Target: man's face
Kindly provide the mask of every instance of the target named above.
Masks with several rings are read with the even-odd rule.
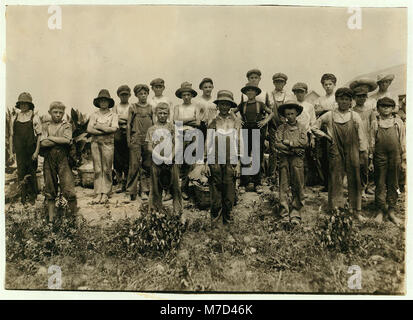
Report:
[[[297,115],[297,110],[294,108],[290,108],[292,109],[285,109],[285,110],[284,114],[286,118],[289,123],[295,123]]]
[[[148,92],[146,90],[142,90],[138,92],[137,95],[136,95],[139,101],[139,102],[143,104],[147,102]]]
[[[361,95],[356,95],[355,98],[356,105],[361,106],[363,106],[367,99],[367,94],[359,94]]]
[[[168,119],[169,113],[167,110],[163,109],[158,109],[156,113],[158,121],[161,123],[166,123],[167,119]]]
[[[381,105],[377,107],[377,109],[380,115],[384,117],[387,117],[391,115],[393,111],[393,107],[391,106],[385,105]]]
[[[219,101],[217,106],[220,114],[224,116],[226,116],[229,112],[231,108],[231,103],[227,101]]]
[[[273,81],[274,86],[277,91],[282,91],[285,85],[286,85],[286,81],[279,79],[277,79]]]
[[[121,103],[122,104],[127,104],[129,99],[131,95],[131,94],[126,92],[122,92],[122,94],[121,92],[119,96]]]
[[[336,101],[338,105],[339,110],[343,111],[347,111],[351,107],[351,103],[352,99],[348,96],[347,95],[343,95],[336,98]]]
[[[334,82],[331,80],[325,80],[322,85],[323,85],[323,87],[327,94],[331,94],[334,90],[335,86]]]
[[[189,92],[184,92],[181,97],[182,97],[184,104],[191,104],[192,96],[193,95]]]
[[[252,100],[255,99],[255,98],[257,94],[257,92],[253,89],[248,89],[245,94],[247,95],[248,99],[248,100]]]
[[[257,74],[254,73],[252,74],[247,78],[250,83],[256,86],[258,86],[261,79],[261,77]]]
[[[155,85],[151,87],[154,92],[155,96],[162,96],[163,92],[165,88],[163,85]]]
[[[382,91],[386,91],[390,85],[391,84],[391,80],[385,80],[378,82],[379,90]]]
[[[204,95],[206,96],[210,96],[214,87],[212,83],[208,82],[207,82],[203,84],[202,89]]]
[[[62,109],[58,109],[56,108],[51,110],[50,109],[49,113],[51,117],[53,122],[57,123],[61,121],[64,115],[64,111]],[[107,102],[106,99],[105,101]]]
[[[304,101],[305,97],[307,92],[304,90],[294,90],[293,92],[297,99],[297,101],[302,102]]]

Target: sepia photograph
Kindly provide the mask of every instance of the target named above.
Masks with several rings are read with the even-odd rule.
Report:
[[[406,238],[407,216],[406,103],[408,47],[408,7],[367,7],[291,5],[5,5],[5,51],[4,142],[4,207],[5,263],[4,290],[37,290],[174,293],[364,294],[406,296]]]

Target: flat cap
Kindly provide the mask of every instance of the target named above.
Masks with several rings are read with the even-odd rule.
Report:
[[[308,91],[308,87],[307,84],[300,82],[299,82],[295,84],[294,85],[292,89],[292,91],[302,90],[307,91]]]
[[[394,100],[390,98],[386,97],[384,97],[382,98],[377,101],[377,106],[376,104],[377,108],[379,106],[388,106],[395,107],[395,105],[396,105]]]
[[[335,93],[335,97],[347,96],[351,98],[353,98],[354,93],[353,92],[350,88],[344,87],[337,89]]]
[[[129,86],[127,85],[121,85],[117,90],[117,94],[118,96],[123,93],[125,93],[130,94],[131,92],[131,90]]]
[[[261,76],[261,71],[258,69],[253,69],[249,70],[246,74],[246,76],[247,78],[251,76],[250,75],[254,74],[258,74],[256,75]]]
[[[157,78],[155,79],[150,82],[150,86],[152,87],[156,85],[164,86],[164,80],[160,78]]]
[[[287,81],[288,79],[287,75],[286,75],[283,73],[275,73],[272,78],[273,81],[278,80],[282,80]]]
[[[148,92],[149,94],[149,87],[145,84],[137,84],[134,88],[134,94],[137,95],[140,91],[144,90]]]

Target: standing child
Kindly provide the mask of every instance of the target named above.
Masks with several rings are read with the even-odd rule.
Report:
[[[49,222],[53,223],[55,216],[55,200],[59,193],[59,189],[68,202],[69,212],[69,218],[74,219],[77,211],[77,201],[75,191],[75,187],[73,175],[68,162],[68,154],[70,145],[72,138],[72,128],[70,123],[66,122],[63,118],[65,111],[65,105],[61,102],[57,101],[50,104],[49,113],[51,117],[51,121],[44,127],[41,142],[42,152],[44,156],[44,169],[43,169],[45,185],[44,191],[47,202]]]
[[[42,132],[42,125],[38,116],[34,114],[34,106],[30,93],[23,92],[19,96],[15,108],[20,109],[12,123],[11,132],[13,151],[16,155],[18,181],[21,186],[21,200],[22,204],[25,204],[27,200],[34,206],[38,193],[38,189],[36,173],[37,169],[37,163],[40,145],[40,136]]]
[[[94,106],[100,109],[91,115],[88,125],[87,132],[92,135],[91,151],[95,175],[94,184],[94,190],[97,200],[95,203],[104,203],[108,202],[108,196],[111,192],[112,188],[112,170],[114,154],[114,135],[118,128],[118,118],[117,114],[110,110],[114,105],[114,100],[111,98],[108,90],[102,89],[93,101]]]
[[[354,92],[357,88],[361,88],[358,90],[362,90],[368,92],[366,93],[373,92],[377,87],[377,86],[376,82],[370,79],[366,78],[360,78],[360,79],[352,81],[349,86]],[[366,99],[364,103],[365,108],[363,109],[375,109],[376,107],[376,100],[371,98],[372,97],[366,97]],[[356,105],[354,101],[353,106]]]
[[[182,215],[182,198],[181,189],[179,183],[179,168],[177,164],[173,163],[174,147],[174,141],[175,129],[173,124],[167,121],[169,117],[169,104],[162,102],[155,107],[155,111],[157,119],[156,123],[147,130],[146,142],[148,146],[148,152],[152,154],[151,173],[151,180],[149,202],[149,209],[161,210],[163,206],[162,203],[162,192],[164,188],[172,194],[173,203],[173,213],[177,215]],[[157,150],[156,148],[160,143],[164,143],[166,138],[168,142],[169,150]],[[170,151],[170,155],[169,153],[164,151]]]
[[[287,101],[278,108],[278,112],[281,116],[286,118],[286,122],[278,127],[275,140],[275,146],[279,152],[280,158],[279,172],[280,182],[279,192],[280,206],[280,214],[284,223],[300,224],[301,218],[301,212],[304,205],[304,161],[305,149],[308,143],[307,131],[305,127],[297,121],[297,117],[303,112],[303,107],[294,101]],[[288,195],[290,187],[292,192],[292,209],[290,213],[288,201]]]
[[[397,113],[399,109],[397,102],[398,102],[397,96],[392,93],[388,90],[393,81],[396,75],[392,74],[380,74],[377,76],[377,80],[376,82],[379,88],[377,92],[371,95],[370,98],[375,100],[376,102],[380,99],[384,97],[387,97],[391,99],[396,103],[393,113]]]
[[[328,139],[327,147],[329,166],[328,201],[330,210],[344,206],[343,189],[343,178],[346,174],[348,183],[348,198],[350,213],[355,211],[355,215],[361,222],[365,219],[361,214],[361,199],[360,164],[360,155],[362,158],[368,149],[368,141],[362,129],[363,125],[360,117],[357,112],[350,110],[352,102],[353,94],[352,90],[348,88],[339,88],[335,93],[338,108],[334,110],[324,113],[316,122],[316,124],[312,130],[319,138],[324,137]],[[327,133],[320,130],[323,124],[326,128]]]
[[[383,219],[383,214],[387,214],[388,218],[397,225],[401,225],[401,221],[395,216],[395,211],[398,195],[397,191],[399,174],[401,165],[405,166],[406,156],[406,144],[404,126],[402,120],[392,114],[395,108],[395,101],[387,97],[377,100],[377,110],[379,114],[373,123],[371,133],[371,152],[373,156],[376,189],[375,190],[375,202],[377,207],[378,213],[375,220],[380,224]]]
[[[213,101],[212,95],[212,91],[214,88],[213,82],[211,78],[205,78],[200,82],[199,87],[199,89],[202,90],[202,95],[198,98],[198,103],[204,107],[202,108],[205,112],[203,119],[204,125],[203,132],[205,137],[206,135],[206,128],[212,121],[217,115],[217,111],[216,106]]]
[[[232,92],[225,90],[220,90],[217,95],[217,99],[214,102],[217,106],[219,113],[208,127],[208,137],[205,146],[205,155],[208,159],[208,163],[204,164],[206,173],[209,177],[209,184],[211,204],[211,219],[213,223],[218,222],[221,218],[224,224],[228,224],[231,220],[231,213],[235,199],[235,182],[240,173],[239,159],[240,147],[239,149],[240,130],[239,121],[230,110],[237,107],[234,101]],[[219,141],[225,138],[224,150],[220,149],[222,147]]]
[[[253,175],[242,175],[241,183],[246,186],[246,191],[253,191],[258,193],[262,193],[261,182],[261,173],[262,171],[261,162],[263,158],[264,143],[266,127],[267,123],[272,119],[273,113],[271,109],[266,106],[263,102],[256,100],[256,96],[261,93],[261,89],[253,84],[249,83],[240,90],[247,96],[248,100],[240,104],[235,112],[240,112],[242,121],[242,128],[247,129],[248,139],[243,142],[248,144],[248,147],[243,149],[252,160],[251,165],[259,163],[259,172]],[[253,137],[252,132],[257,129],[260,131],[259,151],[258,155],[252,152],[253,146]]]
[[[125,192],[128,173],[129,159],[129,151],[127,141],[127,122],[130,104],[129,103],[129,99],[131,95],[131,91],[128,85],[122,85],[117,89],[117,94],[120,99],[120,103],[114,106],[113,111],[115,113],[118,115],[118,120],[119,128],[116,132],[114,138],[114,167],[117,178],[119,184],[119,188],[116,192]]]
[[[169,106],[169,113],[170,113],[168,121],[173,123],[173,104],[171,100],[167,97],[163,95],[163,93],[165,89],[165,84],[164,80],[160,78],[153,79],[150,83],[151,88],[155,95],[151,97],[148,102],[152,107],[153,117],[153,122],[156,123],[157,119],[156,117],[155,108],[159,103],[163,102],[168,104]]]
[[[133,104],[129,109],[127,128],[127,139],[130,153],[129,160],[129,167],[127,185],[127,191],[132,201],[135,200],[138,192],[138,183],[139,185],[141,200],[147,200],[149,191],[150,167],[151,162],[150,157],[145,140],[148,129],[153,125],[153,117],[152,106],[146,101],[149,93],[149,87],[144,84],[139,84],[134,87],[135,96],[138,98],[138,102]]]

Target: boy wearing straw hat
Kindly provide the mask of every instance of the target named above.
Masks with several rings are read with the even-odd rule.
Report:
[[[175,128],[173,124],[167,121],[169,118],[169,104],[161,101],[155,108],[157,122],[147,130],[146,140],[148,151],[152,156],[151,167],[151,179],[149,201],[149,210],[161,210],[163,206],[162,203],[162,192],[164,188],[172,194],[173,203],[173,213],[177,215],[182,215],[182,198],[181,189],[179,183],[179,168],[177,164],[173,163],[174,151],[174,146]],[[161,143],[166,144],[169,148],[163,148],[161,151],[156,149]]]
[[[208,127],[208,136],[205,145],[205,156],[208,161],[205,165],[206,174],[209,178],[209,184],[211,204],[210,210],[212,223],[215,224],[221,221],[225,225],[231,222],[231,213],[234,203],[236,195],[235,190],[235,185],[236,179],[240,174],[239,156],[240,152],[240,125],[239,121],[234,114],[230,112],[231,108],[236,108],[237,104],[234,101],[232,92],[225,90],[220,90],[217,95],[217,99],[214,102],[217,106],[219,113]],[[220,143],[224,140],[224,144]]]
[[[275,146],[279,152],[280,161],[279,168],[279,174],[280,184],[279,188],[280,210],[280,215],[282,218],[282,223],[300,224],[301,218],[301,212],[304,205],[304,161],[305,149],[308,144],[307,129],[297,121],[297,117],[303,112],[303,107],[292,100],[282,104],[278,109],[278,113],[287,120],[286,123],[280,125],[277,130],[275,140]],[[288,201],[288,195],[290,187],[292,192],[292,208],[290,212]]]
[[[151,162],[150,159],[150,154],[147,149],[147,145],[145,141],[148,129],[153,125],[153,113],[152,106],[146,101],[149,93],[149,87],[144,84],[139,84],[134,87],[135,96],[139,99],[137,103],[132,104],[129,110],[127,129],[127,137],[130,155],[129,156],[129,164],[127,186],[127,192],[130,196],[131,201],[135,201],[138,191],[138,184],[140,187],[140,195],[142,200],[147,200],[149,191],[150,169]]]
[[[19,95],[19,97],[15,107],[21,111],[13,118],[10,128],[10,135],[12,150],[11,154],[16,153],[17,171],[18,180],[21,186],[21,203],[25,204],[27,199],[33,206],[39,192],[37,182],[36,172],[38,163],[37,163],[40,145],[40,136],[42,132],[42,125],[39,117],[34,114],[34,106],[30,93],[24,92]]]
[[[114,152],[114,135],[118,128],[118,115],[111,110],[114,105],[114,101],[111,97],[108,90],[102,89],[93,101],[94,106],[99,109],[91,115],[88,125],[87,130],[92,136],[91,151],[95,175],[94,186],[94,190],[97,200],[93,203],[108,203],[108,197],[112,190],[112,171]]]
[[[65,112],[65,105],[61,102],[57,101],[51,103],[49,109],[49,113],[51,117],[51,121],[43,129],[41,140],[41,146],[44,157],[43,169],[45,186],[44,188],[45,198],[47,200],[48,216],[49,222],[53,223],[55,219],[55,200],[58,195],[59,187],[64,197],[68,200],[69,214],[69,219],[75,219],[77,210],[77,201],[75,191],[75,187],[73,175],[68,162],[68,154],[69,148],[72,138],[72,125],[63,119]]]
[[[362,79],[355,80],[350,83],[349,87],[354,91],[358,88],[362,88],[360,89],[368,93],[372,92],[377,89],[377,85],[376,82],[370,79],[366,78],[360,78]],[[375,103],[376,105],[376,101],[370,97],[367,97],[364,103],[365,109],[374,109],[376,108]],[[353,106],[353,108],[356,102],[357,101],[354,101]]]
[[[393,110],[394,113],[397,113],[399,109],[397,96],[388,90],[396,75],[392,74],[380,74],[377,76],[377,80],[376,82],[379,88],[377,92],[371,95],[370,98],[375,100],[376,102],[380,99],[384,97],[387,97],[396,102],[395,107]]]

